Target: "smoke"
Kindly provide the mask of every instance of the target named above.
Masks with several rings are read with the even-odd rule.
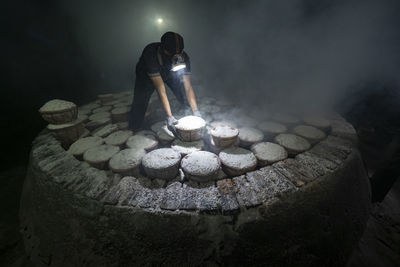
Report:
[[[106,87],[109,91],[133,88],[134,68],[142,50],[147,43],[159,41],[162,33],[168,30],[177,31],[185,37],[185,49],[191,58],[194,87],[199,93],[219,98],[227,98],[239,106],[274,107],[296,112],[305,108],[330,108],[364,83],[371,81],[390,82],[397,81],[399,70],[399,34],[397,30],[399,9],[395,0],[307,1],[303,0],[283,1],[266,1],[262,0],[242,1],[180,1],[83,1],[77,2],[65,1],[63,6],[75,20],[74,30],[81,47],[92,61],[99,78],[96,87]],[[155,21],[160,15],[167,24],[162,27],[156,25]]]

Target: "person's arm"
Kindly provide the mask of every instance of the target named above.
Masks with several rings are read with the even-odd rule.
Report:
[[[166,113],[167,117],[171,117],[172,115],[172,114],[168,98],[167,97],[165,85],[161,77],[162,76],[151,76],[150,78],[156,88],[158,94],[163,106],[164,110]]]
[[[193,88],[191,84],[190,75],[183,75],[184,89],[185,87],[186,96],[189,104],[192,109],[193,112],[198,111],[197,103],[195,94]]]

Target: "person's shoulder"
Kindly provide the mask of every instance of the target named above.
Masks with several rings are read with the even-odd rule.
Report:
[[[158,48],[160,45],[160,43],[158,42],[153,42],[155,43],[151,43],[145,46],[145,49],[144,47],[143,52],[156,52]]]

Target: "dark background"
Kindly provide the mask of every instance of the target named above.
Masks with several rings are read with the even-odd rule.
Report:
[[[360,138],[360,148],[371,177],[374,201],[381,201],[399,174],[400,120],[399,74],[400,66],[400,0],[318,0],[266,1],[261,0],[199,1],[182,0],[166,1],[122,1],[90,0],[84,1],[17,0],[2,2],[1,9],[1,120],[1,196],[0,200],[6,213],[5,222],[0,222],[1,233],[11,233],[4,246],[1,241],[0,252],[15,251],[13,246],[19,246],[17,213],[19,196],[32,140],[46,125],[37,111],[46,101],[56,98],[72,101],[79,105],[95,100],[98,94],[133,89],[135,65],[145,45],[159,40],[163,32],[170,30],[178,32],[185,38],[185,50],[191,58],[194,85],[196,92],[218,98],[230,98],[237,106],[254,107],[262,111],[265,107],[287,111],[299,112],[310,107],[316,110],[336,109],[355,126]],[[393,239],[391,245],[395,255],[398,250],[398,239]],[[160,27],[154,22],[160,16],[166,23]],[[386,225],[377,212],[378,224]],[[390,227],[398,227],[398,222],[389,221]],[[394,231],[383,228],[384,233]]]

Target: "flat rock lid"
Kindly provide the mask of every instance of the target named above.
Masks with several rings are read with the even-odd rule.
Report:
[[[111,114],[108,112],[104,112],[106,111],[102,112],[95,113],[89,117],[89,120],[98,120],[103,118],[107,118],[111,117]]]
[[[119,128],[118,127],[116,124],[109,124],[96,130],[91,134],[94,136],[96,136],[105,137],[114,132],[118,131]]]
[[[76,141],[69,147],[68,152],[76,156],[79,155],[81,155],[89,149],[93,147],[99,146],[103,144],[104,142],[104,140],[100,137],[84,137],[86,138],[82,138]]]
[[[219,154],[219,157],[222,163],[227,166],[231,168],[239,170],[249,168],[254,166],[257,165],[257,160],[254,154],[250,151],[246,149],[238,147],[231,147],[221,151]]]
[[[40,113],[55,113],[65,111],[76,107],[76,105],[72,102],[67,101],[58,99],[54,99],[45,103],[39,110]]]
[[[239,135],[239,130],[233,127],[224,125],[219,125],[221,126],[217,126],[211,129],[210,134],[215,137],[220,138],[231,138],[235,137]]]
[[[182,159],[181,166],[184,171],[192,175],[199,176],[207,176],[212,174],[218,171],[220,167],[220,161],[217,155],[213,153],[206,151],[197,151],[187,155]]]
[[[187,116],[182,118],[181,118],[175,126],[177,128],[175,129],[187,131],[197,130],[202,128],[205,127],[206,123],[202,118],[195,116]]]
[[[157,133],[160,128],[166,125],[166,122],[164,121],[161,121],[157,122],[152,125],[150,126],[152,127],[150,127],[153,132]]]
[[[141,164],[142,160],[146,153],[145,150],[141,149],[133,149],[130,148],[119,151],[118,153],[114,154],[110,160],[109,165],[110,169],[116,172],[123,172],[131,170],[138,167]]]
[[[303,118],[303,120],[305,123],[318,128],[324,128],[322,129],[330,128],[331,126],[331,124],[329,120],[324,118],[320,116],[307,116]]]
[[[189,154],[193,152],[202,150],[204,146],[204,142],[201,140],[190,142],[186,142],[179,140],[181,139],[177,139],[172,143],[171,148],[180,153],[183,155],[185,155]]]
[[[296,135],[298,135],[307,139],[316,140],[321,140],[325,138],[326,136],[324,132],[312,126],[300,125],[294,128],[293,131]]]
[[[79,118],[74,121],[69,123],[61,124],[48,124],[47,129],[52,130],[56,130],[65,129],[76,126],[84,122],[83,121],[81,118]]]
[[[128,138],[132,136],[132,131],[128,130],[120,130],[110,134],[110,135],[105,138],[105,143],[111,145],[116,145],[118,146],[124,144],[128,139]]]
[[[181,157],[180,153],[177,152],[171,148],[161,148],[152,151],[145,155],[142,160],[142,163],[144,167],[152,169],[165,169],[176,165],[179,164]]]
[[[164,125],[158,129],[156,133],[158,138],[161,140],[165,141],[169,141],[169,142],[174,140],[175,138],[174,134],[168,129],[166,125]]]
[[[254,144],[251,148],[251,150],[259,160],[264,161],[270,162],[270,163],[286,159],[288,155],[285,149],[281,146],[277,144],[269,142],[259,142],[261,143]]]
[[[89,121],[86,125],[89,127],[94,127],[103,125],[111,122],[111,118],[109,117],[102,117],[104,118],[100,118],[93,120]]]
[[[268,133],[274,134],[278,134],[283,133],[287,131],[287,127],[284,125],[280,123],[269,121],[264,121],[257,125],[257,127],[262,131]]]
[[[264,134],[259,130],[255,128],[249,127],[241,127],[243,128],[239,128],[239,139],[242,141],[249,142],[253,143],[262,141],[264,138]]]
[[[128,113],[130,111],[130,107],[124,106],[125,107],[120,107],[114,108],[111,112],[111,114],[117,115],[122,114]]]
[[[150,150],[154,148],[158,145],[158,142],[154,136],[150,135],[143,135],[141,134],[137,135],[137,134],[128,138],[127,143],[126,143],[129,148],[142,149],[146,150]]]
[[[227,120],[217,120],[219,121],[214,121],[210,123],[211,128],[213,128],[219,126],[227,126],[235,128],[237,128],[237,126],[235,122]]]
[[[301,137],[294,134],[279,134],[279,135],[275,137],[275,141],[280,145],[282,146],[290,152],[300,153],[305,151],[309,149],[311,146],[309,142],[305,139]]]
[[[88,162],[95,163],[99,163],[108,161],[112,156],[120,151],[119,147],[110,145],[101,145],[99,146],[93,147],[87,150],[83,155],[84,160]]]
[[[100,107],[99,107],[95,109],[93,109],[92,113],[94,113],[107,112],[111,110],[111,106],[102,106]]]

